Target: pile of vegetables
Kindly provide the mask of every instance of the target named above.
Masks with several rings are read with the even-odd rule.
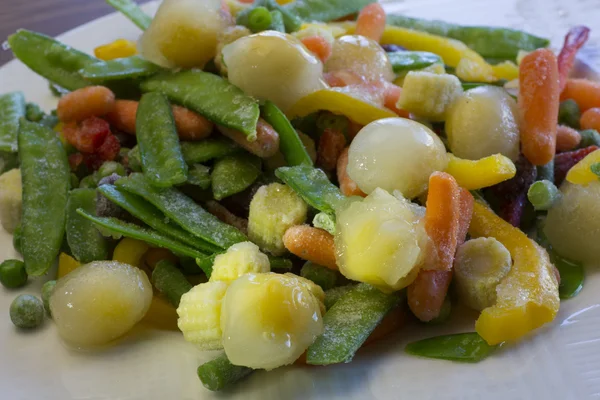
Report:
[[[5,260],[0,266],[0,283],[9,289],[23,287],[29,279],[48,278],[39,297],[20,294],[10,306],[10,318],[19,329],[34,329],[50,316],[63,340],[82,348],[105,345],[123,336],[139,322],[161,329],[177,329],[201,350],[224,350],[222,355],[198,368],[198,375],[208,390],[224,390],[256,369],[269,370],[293,363],[327,365],[351,361],[359,349],[399,329],[410,314],[423,323],[445,323],[458,303],[480,312],[473,332],[427,339],[407,345],[408,354],[472,363],[484,359],[501,344],[514,342],[554,319],[562,300],[575,296],[583,286],[583,263],[599,257],[600,210],[596,201],[600,193],[600,83],[568,78],[578,49],[584,45],[590,29],[576,26],[569,32],[559,56],[546,48],[549,41],[511,29],[461,26],[386,14],[373,0],[315,0],[277,1],[164,0],[153,19],[128,0],[109,1],[144,31],[137,45],[124,39],[98,47],[92,57],[36,32],[20,30],[7,39],[16,57],[50,83],[60,96],[56,110],[47,114],[17,91],[0,96],[0,219],[24,260]],[[57,277],[47,275],[58,258]]]

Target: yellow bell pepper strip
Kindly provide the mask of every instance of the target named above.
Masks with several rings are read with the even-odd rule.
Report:
[[[493,345],[508,341],[516,341],[531,331],[551,321],[556,317],[560,304],[557,278],[553,272],[553,267],[547,252],[528,237],[521,231],[500,218],[491,210],[481,203],[475,203],[472,219],[469,232],[472,237],[492,237],[498,240],[507,248],[511,255],[514,263],[509,273],[496,288],[497,299],[494,305],[483,310],[475,325],[476,331],[485,339],[488,344]]]
[[[445,171],[454,177],[460,186],[470,190],[475,190],[492,186],[514,177],[516,173],[516,168],[513,162],[507,157],[500,154],[497,154],[477,160],[468,160],[459,158],[448,152],[449,161]]]
[[[134,42],[124,39],[119,39],[112,42],[98,47],[94,49],[94,53],[96,57],[102,60],[107,61],[115,59],[129,57],[137,54],[137,50],[136,45]]]
[[[114,249],[113,256],[113,260],[117,261],[141,268],[142,266],[144,254],[150,249],[149,245],[142,241],[130,238],[123,238]]]
[[[567,174],[566,179],[568,182],[581,185],[585,185],[599,179],[598,175],[594,174],[591,170],[591,166],[596,163],[600,163],[600,150],[596,150],[588,155],[571,168]]]
[[[337,114],[341,114],[359,124],[364,125],[379,119],[397,117],[398,115],[386,108],[377,105],[367,100],[360,99],[357,94],[346,88],[331,88],[317,91],[303,97],[290,108],[287,113],[288,118],[301,117],[317,111],[324,110]]]
[[[76,260],[72,257],[65,253],[61,253],[59,256],[58,267],[57,278],[61,278],[80,266],[82,264]]]

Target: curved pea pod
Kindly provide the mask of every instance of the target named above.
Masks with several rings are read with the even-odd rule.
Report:
[[[74,257],[81,263],[87,263],[98,260],[105,260],[109,257],[108,250],[108,244],[106,240],[98,230],[93,223],[88,220],[76,212],[80,208],[93,215],[96,209],[96,190],[92,189],[75,189],[70,192],[67,204],[66,231],[67,242]]]
[[[398,74],[404,73],[408,71],[422,69],[437,63],[443,63],[441,57],[434,53],[417,51],[400,51],[389,53],[387,55],[392,65],[393,71]]]
[[[161,187],[168,187],[183,183],[187,180],[188,169],[181,152],[179,140],[171,107],[168,100],[161,93],[146,93],[141,97],[136,117],[136,134],[140,151],[142,168],[145,174],[152,184]]]
[[[294,190],[306,203],[320,211],[333,215],[335,214],[335,210],[340,201],[346,199],[341,193],[338,187],[332,184],[322,170],[309,166],[302,165],[291,167],[281,167],[276,170],[275,175]]]
[[[70,172],[66,153],[55,132],[48,128],[21,119],[18,138],[23,190],[22,219],[21,223],[22,229],[21,248],[27,271],[30,276],[41,276],[50,268],[58,254],[64,237],[67,199],[70,182]]]
[[[236,243],[246,241],[246,236],[235,228],[220,221],[214,216],[206,211],[190,198],[173,188],[166,188],[160,189],[153,186],[143,174],[135,173],[126,178],[123,178],[116,182],[116,186],[126,191],[142,197],[155,206],[174,222],[190,233],[212,244],[225,249]]]
[[[510,253],[514,263],[509,273],[496,288],[497,299],[494,305],[483,310],[475,325],[477,333],[483,337],[489,345],[494,345],[506,341],[516,341],[528,333],[553,320],[558,312],[560,302],[557,279],[554,275],[552,264],[546,251],[526,236],[522,231],[503,220],[487,207],[479,203],[475,203],[472,219],[469,232],[472,237],[493,237],[503,244]]]
[[[93,83],[100,83],[112,80],[134,79],[145,78],[153,75],[164,70],[162,68],[136,55],[134,56],[106,61],[99,61],[85,65],[79,72],[82,77]]]
[[[364,125],[379,119],[397,117],[397,114],[385,108],[361,98],[349,88],[331,88],[316,91],[308,95],[303,97],[287,111],[287,116],[290,118],[302,117],[318,111],[326,110],[338,114],[344,115],[359,124]]]
[[[251,140],[256,139],[256,127],[259,115],[259,107],[255,100],[245,94],[226,80],[216,75],[198,70],[160,74],[141,83],[140,88],[145,92],[157,91],[167,96],[170,100],[195,112],[220,125],[243,132]]]
[[[12,92],[0,96],[0,151],[12,153],[17,152],[17,146],[19,126],[19,119],[25,117],[26,111],[26,105],[24,96],[22,92]]]
[[[346,362],[350,362],[356,352],[386,315],[396,306],[400,303],[403,295],[399,292],[385,294],[368,284],[358,284],[346,293],[328,310],[323,318],[324,331],[307,350],[307,364],[316,365],[326,365]]]
[[[208,139],[196,142],[181,142],[181,149],[183,157],[187,164],[194,164],[201,163],[226,156],[234,153],[240,150],[232,141],[220,138],[218,139]]]
[[[112,235],[123,236],[142,241],[155,246],[165,248],[181,255],[204,259],[207,255],[187,245],[170,238],[150,229],[126,222],[110,217],[96,217],[79,208],[78,213]]]
[[[282,8],[294,13],[303,20],[307,22],[318,21],[328,22],[353,14],[357,13],[366,6],[374,2],[376,0],[330,0],[326,1],[320,0],[297,0]]]
[[[445,171],[454,177],[459,185],[469,190],[475,190],[495,185],[499,183],[510,179],[514,177],[516,173],[516,168],[513,162],[507,157],[500,154],[497,154],[477,160],[468,160],[459,158],[449,153],[449,161]]]
[[[138,27],[143,30],[148,28],[152,20],[152,18],[143,12],[139,6],[132,0],[106,0],[107,3],[123,14]]]
[[[405,351],[409,354],[423,357],[463,362],[470,362],[475,363],[481,361],[489,356],[499,346],[491,346],[480,336],[476,333],[461,333],[459,334],[446,335],[429,338],[410,343],[406,346]]]
[[[90,82],[80,76],[78,71],[87,65],[98,61],[98,59],[70,47],[43,34],[21,29],[8,38],[8,42],[15,56],[32,70],[43,77],[65,89],[70,90],[75,90],[90,85]]]
[[[211,181],[210,168],[201,164],[193,164],[188,171],[188,178],[186,183],[192,185],[197,186],[202,189],[208,189],[211,185]]]
[[[215,163],[213,171],[211,175],[213,196],[217,201],[235,194],[239,193],[251,186],[259,176],[261,172],[261,162],[258,157],[248,154],[241,154],[224,157]]]
[[[158,261],[158,263],[152,273],[152,283],[169,301],[174,307],[178,307],[182,296],[190,290],[192,289],[192,284],[187,280],[183,274],[171,261],[165,260]]]

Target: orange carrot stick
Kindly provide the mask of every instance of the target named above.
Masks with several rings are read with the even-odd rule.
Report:
[[[331,56],[332,51],[332,47],[330,43],[326,39],[318,35],[303,38],[301,41],[305,46],[308,50],[315,54],[323,63]]]
[[[582,129],[594,129],[600,132],[600,107],[594,107],[596,108],[591,108],[584,112],[581,116],[580,120],[580,124]]]
[[[290,228],[286,231],[283,238],[283,242],[288,251],[303,259],[329,268],[333,270],[338,270],[335,258],[334,240],[332,235],[324,230],[304,225],[298,225]]]
[[[115,94],[109,89],[102,86],[92,86],[79,89],[69,93],[60,98],[57,107],[57,116],[61,122],[80,122],[91,117],[101,117],[111,112],[115,106]]]
[[[597,82],[585,79],[568,79],[565,87],[561,94],[560,100],[572,99],[577,103],[581,111],[584,112],[591,108],[600,107],[600,82]]]
[[[559,78],[556,57],[550,49],[539,49],[524,57],[519,68],[519,85],[520,89],[518,101],[521,115],[521,141],[522,151],[526,158],[534,165],[545,165],[554,158],[556,147],[556,132],[558,120],[559,96]]]
[[[377,42],[381,40],[385,29],[386,21],[386,15],[382,6],[377,2],[368,5],[361,10],[358,17],[356,25],[356,34],[364,36]]]
[[[357,196],[366,197],[366,195],[349,176],[347,172],[348,158],[348,146],[342,152],[339,157],[337,163],[337,174],[338,180],[340,187],[341,192],[346,196]]]
[[[578,146],[581,141],[581,137],[580,133],[576,130],[567,126],[563,125],[559,125],[557,128],[556,150],[561,152],[565,151],[569,151],[574,149]]]

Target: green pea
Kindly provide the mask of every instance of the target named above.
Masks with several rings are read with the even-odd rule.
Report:
[[[28,120],[32,122],[39,122],[45,115],[44,111],[37,104],[33,103],[26,103],[25,110],[25,118]]]
[[[16,288],[21,287],[25,285],[28,279],[28,275],[25,268],[25,264],[19,260],[9,259],[11,260],[6,260],[0,264],[0,282],[4,287],[9,288]]]
[[[127,174],[124,166],[116,161],[108,161],[104,163],[98,170],[98,178],[101,179],[111,175],[115,173],[121,176],[126,176]]]
[[[580,143],[578,147],[583,148],[588,147],[593,145],[598,146],[600,147],[600,135],[596,130],[592,129],[586,129],[588,130],[584,130],[580,131],[581,139]]]
[[[264,7],[260,6],[252,9],[248,16],[248,28],[253,32],[260,32],[269,29],[272,19],[271,15],[268,9]]]
[[[10,317],[13,324],[19,328],[26,329],[30,329],[38,327],[43,323],[44,315],[44,307],[42,301],[38,298],[34,296],[26,294],[23,294],[16,297],[10,305]]]
[[[50,297],[52,294],[54,290],[57,281],[55,280],[50,280],[43,284],[41,291],[42,295],[42,299],[44,307],[48,315],[51,316],[51,312],[49,304]]]
[[[581,114],[580,109],[578,105],[575,101],[571,99],[566,100],[561,102],[559,107],[559,111],[558,118],[560,124],[566,125],[571,127],[575,129],[579,129],[580,125],[580,120]]]
[[[538,181],[531,185],[527,193],[528,198],[530,202],[535,208],[537,210],[548,210],[558,198],[560,195],[558,188],[551,182],[546,180]]]

